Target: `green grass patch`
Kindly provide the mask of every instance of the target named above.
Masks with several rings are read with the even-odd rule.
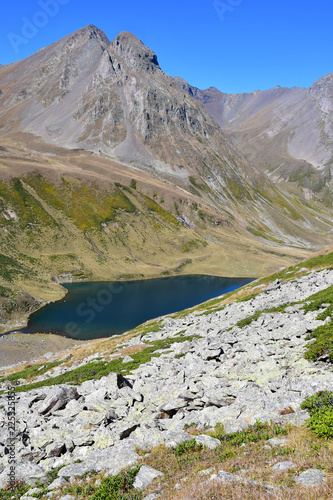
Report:
[[[140,500],[142,496],[141,492],[134,489],[133,485],[136,477],[141,467],[138,466],[126,472],[122,472],[114,477],[104,478],[101,484],[97,489],[95,493],[91,496],[91,500]]]
[[[135,213],[136,208],[122,190],[125,187],[120,184],[103,191],[92,183],[86,184],[75,179],[62,177],[62,185],[58,186],[53,185],[40,175],[31,175],[27,181],[44,201],[53,208],[70,218],[77,227],[82,230],[88,230],[94,228],[99,229],[102,223],[115,221],[119,212]]]
[[[194,188],[207,192],[210,192],[211,190],[207,184],[199,182],[197,179],[192,176],[190,176],[189,179],[190,183],[194,186]]]
[[[20,379],[30,379],[41,375],[65,362],[66,361],[57,361],[53,362],[35,365],[25,368],[25,369],[0,379],[0,384],[6,381],[15,382]]]
[[[217,428],[214,432],[209,434],[218,439],[223,443],[228,443],[233,446],[239,446],[243,444],[251,443],[256,442],[265,441],[274,437],[288,434],[287,429],[277,424],[271,423],[264,423],[257,421],[256,423],[250,426],[244,431],[239,431],[232,433],[224,434],[222,426],[222,432]]]
[[[258,311],[257,311],[252,315],[242,320],[238,321],[236,325],[240,328],[242,328],[249,325],[253,322],[260,318],[261,315],[265,313],[271,314],[276,313],[283,313],[288,306],[296,304],[294,303],[287,303],[280,306],[262,310]]]
[[[20,498],[26,494],[30,487],[26,485],[16,485],[18,486],[14,489],[8,488],[10,489],[0,489],[0,499],[3,500],[19,500]]]
[[[15,296],[11,288],[3,287],[5,286],[0,285],[0,298],[11,298]]]
[[[182,243],[181,251],[184,253],[190,252],[193,250],[200,248],[200,244],[196,241],[188,241]]]
[[[325,355],[330,362],[333,363],[333,322],[331,318],[330,322],[315,329],[307,336],[307,340],[315,339],[312,343],[308,344],[306,348],[305,358],[314,361],[324,355]],[[305,312],[319,310],[323,304],[327,304],[329,306],[317,316],[317,319],[324,320],[328,317],[333,318],[333,286],[330,287],[315,294],[308,298],[303,308]]]
[[[166,221],[176,226],[179,226],[179,221],[170,213],[158,204],[157,202],[145,195],[144,194],[144,198],[147,206],[150,211],[154,212],[164,219]]]
[[[25,263],[20,262],[15,258],[4,254],[0,254],[0,274],[3,280],[8,282],[12,282],[16,278],[19,276],[25,276],[28,274],[29,270]]]
[[[306,300],[307,302],[303,308],[304,312],[319,310],[323,304],[329,304],[329,306],[321,313],[317,316],[317,319],[324,320],[329,316],[333,316],[333,285],[313,295]]]

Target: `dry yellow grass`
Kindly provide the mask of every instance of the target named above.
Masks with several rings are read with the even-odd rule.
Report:
[[[279,500],[292,499],[298,500],[327,499],[333,499],[333,442],[319,439],[309,430],[303,427],[289,427],[287,436],[288,441],[284,446],[265,450],[265,441],[237,446],[224,443],[220,447],[212,451],[206,449],[190,454],[177,457],[173,451],[162,446],[153,449],[150,455],[144,458],[144,463],[163,472],[164,476],[155,480],[148,491],[160,493],[163,500],[196,500],[219,499],[247,500],[275,498]],[[294,480],[301,472],[311,468],[324,470],[327,483],[321,487],[313,488],[305,488],[296,484]],[[220,483],[216,481],[208,481],[212,474],[216,474],[221,470],[232,473],[244,479],[244,482]],[[275,463],[289,461],[294,462],[294,467],[285,471],[274,471],[272,467]],[[246,484],[246,480],[260,483],[255,485]],[[203,476],[200,471],[210,470],[209,474]],[[265,485],[274,486],[274,490],[266,489]]]

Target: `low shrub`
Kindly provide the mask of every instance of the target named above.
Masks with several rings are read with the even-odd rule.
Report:
[[[197,452],[202,450],[203,446],[201,443],[197,443],[194,438],[193,440],[186,441],[179,444],[177,446],[174,451],[176,456],[180,456],[185,454]]]
[[[139,500],[143,497],[141,493],[133,489],[133,485],[137,474],[141,468],[138,466],[128,471],[120,473],[114,477],[110,477],[103,479],[100,485],[96,491],[91,497],[91,500]]]
[[[319,392],[303,401],[301,405],[301,409],[306,409],[310,413],[310,417],[306,424],[309,427],[320,437],[328,439],[333,438],[333,392],[329,391],[319,391]]]

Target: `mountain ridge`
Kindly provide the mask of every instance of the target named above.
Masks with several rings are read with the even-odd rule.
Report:
[[[333,123],[330,112],[333,108],[333,72],[316,80],[309,88],[294,87],[286,88],[278,86],[268,90],[237,94],[226,94],[214,88],[203,90],[193,87],[183,80],[175,78],[176,83],[202,103],[237,147],[264,172],[277,181],[284,180],[290,181],[297,185],[306,196],[317,196],[327,204],[331,206],[333,158],[331,145],[333,140]]]

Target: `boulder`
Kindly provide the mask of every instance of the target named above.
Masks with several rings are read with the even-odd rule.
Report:
[[[284,461],[286,462],[279,462],[275,464],[272,468],[275,471],[282,471],[287,470],[291,468],[295,467],[295,465],[293,462],[289,461]]]
[[[133,484],[134,488],[136,489],[143,490],[149,486],[156,477],[164,476],[163,475],[163,473],[154,469],[151,467],[144,465],[143,465],[137,475]]]
[[[76,387],[66,386],[62,386],[60,387],[54,387],[49,396],[45,400],[43,404],[39,410],[39,414],[45,416],[49,414],[54,411],[64,409],[69,401],[73,400],[73,399],[77,400],[80,396],[77,391]]]
[[[38,482],[46,482],[47,478],[46,471],[40,466],[32,463],[28,461],[21,463],[11,470],[11,465],[7,466],[4,470],[0,475],[0,489],[6,489],[6,487],[10,485],[10,472],[14,473],[13,478],[15,478],[15,481],[23,482],[30,485],[34,485]]]
[[[212,450],[217,448],[217,447],[221,446],[221,442],[217,439],[207,435],[201,434],[203,435],[195,436],[194,437],[196,443],[200,443],[201,444],[205,447]]]
[[[272,438],[266,441],[266,443],[272,447],[281,446],[285,445],[288,441],[288,439],[284,438]]]
[[[62,488],[63,486],[68,485],[68,481],[63,477],[59,477],[53,481],[49,486],[48,484],[48,489],[50,490],[54,490]]]
[[[322,485],[326,480],[325,476],[323,471],[316,469],[308,469],[295,478],[294,481],[299,484],[306,487],[314,487]]]

